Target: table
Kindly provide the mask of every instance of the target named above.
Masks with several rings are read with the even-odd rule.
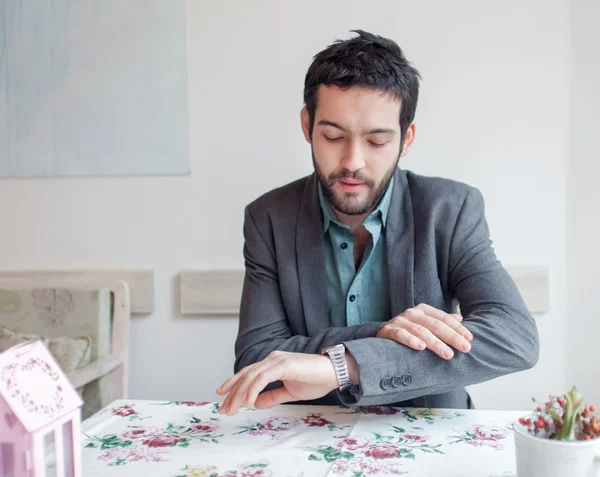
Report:
[[[163,477],[257,477],[341,476],[356,477],[400,475],[419,477],[444,476],[515,477],[515,458],[511,423],[526,413],[514,411],[457,410],[375,407],[346,408],[342,407],[285,405],[265,410],[242,408],[236,416],[222,416],[217,413],[219,403],[206,402],[118,400],[82,423],[82,463],[84,477],[158,476]]]

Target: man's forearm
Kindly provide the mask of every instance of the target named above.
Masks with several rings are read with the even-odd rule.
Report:
[[[263,360],[273,351],[283,351],[300,353],[317,354],[324,347],[337,345],[345,341],[353,341],[365,338],[375,337],[379,329],[386,323],[372,323],[340,328],[327,328],[322,330],[314,336],[310,337],[297,335],[290,336],[289,328],[283,330],[277,322],[268,326],[259,327],[240,335],[236,342],[236,358],[234,369],[235,373],[247,366]]]

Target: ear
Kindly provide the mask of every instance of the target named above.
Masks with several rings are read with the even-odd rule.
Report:
[[[303,132],[304,135],[306,140],[309,144],[311,143],[310,130],[310,121],[309,114],[307,110],[306,106],[304,106],[301,111],[301,124]]]
[[[405,156],[409,151],[414,141],[416,131],[416,127],[414,121],[409,127],[406,132],[404,143],[404,146],[401,155],[401,157]]]

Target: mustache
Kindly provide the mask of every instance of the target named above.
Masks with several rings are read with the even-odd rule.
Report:
[[[358,171],[353,171],[344,170],[338,173],[333,173],[328,176],[328,181],[331,186],[335,181],[346,179],[350,179],[362,182],[372,189],[375,185],[374,181],[368,177],[365,176]]]

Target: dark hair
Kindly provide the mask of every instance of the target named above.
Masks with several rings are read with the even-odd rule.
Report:
[[[394,41],[360,30],[351,30],[359,36],[344,41],[338,40],[316,55],[305,76],[304,99],[310,119],[310,132],[312,136],[317,100],[317,89],[320,84],[337,86],[343,88],[358,86],[386,92],[401,101],[400,123],[401,129],[401,139],[403,144],[406,131],[414,119],[418,98],[420,73],[409,63],[400,47]]]

